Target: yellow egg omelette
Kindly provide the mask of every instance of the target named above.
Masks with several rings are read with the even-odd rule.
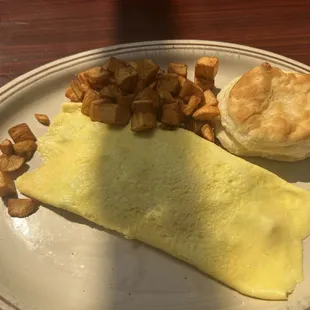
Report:
[[[46,135],[39,139],[39,151],[45,163],[40,167],[17,178],[17,187],[21,192],[42,202],[72,212],[107,228],[160,249],[194,266],[230,287],[244,294],[263,299],[286,299],[288,295],[303,278],[302,265],[302,242],[310,233],[310,193],[286,182],[275,175],[228,153],[217,146],[186,130],[166,131],[158,129],[150,133],[135,134],[127,127],[114,129],[104,124],[92,121],[80,112],[81,103],[64,103],[61,113],[57,115]]]

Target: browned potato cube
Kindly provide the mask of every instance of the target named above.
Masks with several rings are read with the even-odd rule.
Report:
[[[73,102],[78,102],[80,101],[75,93],[72,88],[73,87],[70,87],[66,89],[65,96]]]
[[[0,148],[3,154],[8,155],[12,155],[13,153],[13,146],[11,141],[7,139],[6,139],[0,144]]]
[[[166,91],[167,91],[173,95],[175,95],[179,93],[180,87],[179,82],[178,75],[173,73],[166,73],[159,76],[158,79],[156,88],[157,92],[165,90]]]
[[[36,112],[35,117],[38,121],[39,122],[43,125],[45,126],[49,126],[50,125],[50,121],[47,115],[45,114],[41,114],[37,113]]]
[[[182,76],[178,76],[179,84],[180,84],[180,88],[182,88],[186,80],[187,79]]]
[[[191,117],[187,117],[185,120],[185,128],[188,130],[193,132],[198,135],[201,135],[201,129],[204,124],[206,124],[206,122],[204,121],[196,120]]]
[[[121,67],[125,66],[126,64],[122,61],[114,57],[111,57],[108,61],[107,66],[107,70],[113,73],[114,73]]]
[[[96,89],[100,89],[104,87],[105,85],[109,84],[109,79],[111,75],[111,73],[102,67],[100,66],[95,67],[91,68],[84,72],[84,76],[85,78],[92,87]]]
[[[175,63],[172,62],[168,63],[168,73],[175,73],[185,78],[187,77],[187,65],[185,64],[179,63]]]
[[[100,100],[101,98],[98,92],[90,88],[89,88],[85,94],[82,103],[81,112],[85,115],[89,116],[90,114],[90,112],[91,102],[94,101]]]
[[[215,141],[214,137],[214,133],[212,127],[211,128],[210,124],[206,124],[201,127],[201,129],[202,137],[211,142],[214,142]]]
[[[188,96],[196,95],[197,97],[202,98],[203,98],[203,92],[201,88],[190,80],[186,79],[184,82],[180,92],[179,95],[182,99]]]
[[[103,99],[103,100],[94,101],[91,103],[90,112],[90,117],[92,121],[96,121],[105,123],[110,124],[114,124],[115,122],[117,105],[107,100]]]
[[[198,107],[201,101],[202,100],[198,97],[194,95],[192,96],[191,96],[189,101],[187,105],[186,104],[183,111],[186,116],[189,116],[193,114],[194,112]]]
[[[163,105],[162,110],[162,118],[161,120],[164,124],[173,126],[177,127],[180,126],[181,122],[183,118],[183,109],[180,104],[180,102],[176,102],[172,103]]]
[[[153,102],[154,107],[157,108],[160,106],[160,99],[159,95],[154,89],[150,87],[147,87],[142,90],[136,95],[135,100],[152,100]]]
[[[115,121],[115,125],[122,126],[124,126],[128,124],[130,120],[131,116],[131,106],[126,104],[130,103],[128,101],[125,105],[123,100],[122,104],[117,104],[116,114]]]
[[[84,96],[84,92],[79,81],[77,80],[72,80],[70,84],[71,87],[73,91],[78,99],[78,101],[82,101],[82,100]]]
[[[35,201],[31,199],[22,199],[14,198],[8,200],[8,214],[12,217],[24,218],[32,214],[37,211],[38,207],[38,203]]]
[[[24,140],[26,141],[19,142],[13,145],[15,155],[22,157],[26,160],[24,161],[29,161],[33,156],[37,149],[37,143],[31,140]]]
[[[139,78],[142,82],[141,81],[142,86],[141,84],[142,89],[148,86],[155,81],[160,68],[157,64],[152,61],[154,60],[148,59],[144,59],[140,61],[138,61],[138,68],[137,70]]]
[[[125,67],[121,67],[116,70],[115,75],[116,84],[120,87],[122,91],[129,93],[133,93],[135,91],[138,80],[138,74],[136,70],[132,67],[131,66],[127,66]]]
[[[85,78],[85,73],[83,72],[79,72],[81,73],[78,73],[77,77],[80,84],[80,87],[83,92],[86,92],[90,87],[90,85],[86,77]]]
[[[14,182],[8,173],[7,173],[0,171],[0,197],[11,196],[16,194],[16,190]]]
[[[22,166],[25,162],[25,160],[24,158],[19,156],[13,155],[8,156],[8,155],[3,154],[1,155],[0,156],[0,171],[6,172],[10,172],[15,171],[22,167]]]
[[[102,89],[99,93],[102,98],[107,98],[107,97],[113,100],[113,102],[115,102],[117,98],[123,95],[121,90],[120,87],[115,84],[110,84]]]
[[[129,111],[131,108],[132,103],[134,100],[135,96],[134,94],[130,94],[128,95],[120,96],[116,98],[116,103],[121,106],[125,107],[129,107]]]
[[[153,102],[152,100],[137,100],[133,102],[132,107],[133,112],[131,120],[131,130],[135,132],[146,131],[144,130],[149,130],[156,127],[156,115]]]
[[[215,77],[218,71],[219,60],[217,57],[207,56],[205,57],[201,57],[197,62],[195,66],[195,77],[202,78],[209,80],[213,80]]]
[[[92,121],[96,121],[101,122],[112,125],[127,125],[130,119],[130,106],[120,105],[112,103],[103,103],[104,99],[103,100],[95,101],[91,103],[90,117]]]
[[[210,80],[205,79],[203,78],[199,78],[195,77],[195,82],[203,91],[210,90],[214,87],[214,79]]]
[[[169,104],[174,102],[174,99],[172,95],[168,91],[164,90],[160,90],[158,93],[160,98],[162,102],[162,104]]]
[[[157,82],[158,81],[155,81],[148,86],[149,87],[155,90]]]
[[[205,105],[214,106],[218,106],[218,101],[217,99],[211,90],[207,90],[203,93],[204,95],[204,103]]]
[[[135,61],[129,61],[128,64],[134,68],[136,70],[138,70],[138,63]]]
[[[37,140],[35,136],[32,132],[28,125],[26,123],[22,123],[12,127],[8,130],[8,132],[12,139],[15,143],[27,140],[31,140],[35,141]]]
[[[218,107],[214,106],[204,105],[204,106],[200,108],[194,112],[193,117],[194,119],[206,121],[207,120],[211,120],[220,115],[220,111],[219,111]]]

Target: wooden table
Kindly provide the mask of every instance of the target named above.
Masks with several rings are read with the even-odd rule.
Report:
[[[21,0],[0,0],[0,86],[20,75],[38,66],[65,56],[87,50],[120,43],[148,40],[173,39],[191,39],[214,40],[238,43],[260,48],[279,53],[310,65],[310,0],[261,0],[257,1],[243,0],[220,0],[214,1],[200,0],[117,0],[33,0],[29,1]]]

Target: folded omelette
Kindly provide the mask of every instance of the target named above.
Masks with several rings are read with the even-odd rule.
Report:
[[[39,151],[45,162],[41,167],[18,178],[17,187],[23,193],[40,201],[77,214],[93,222],[162,250],[190,264],[243,294],[264,299],[286,299],[297,283],[302,282],[302,240],[310,234],[310,193],[291,185],[270,172],[232,155],[215,145],[186,130],[166,131],[158,129],[151,133],[134,134],[128,127],[113,129],[102,123],[93,122],[81,113],[79,103],[66,103],[50,127],[47,134],[39,140]]]

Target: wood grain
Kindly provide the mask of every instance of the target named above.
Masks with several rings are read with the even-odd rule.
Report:
[[[43,64],[78,52],[119,43],[148,40],[171,39],[191,39],[214,40],[238,43],[260,48],[279,53],[310,65],[310,7],[309,0],[280,0],[276,1],[268,0],[253,1],[243,0],[192,1],[178,0],[171,1],[165,0],[152,1],[140,0],[87,0],[34,0],[30,1],[18,0],[0,0],[0,86],[20,75]]]

